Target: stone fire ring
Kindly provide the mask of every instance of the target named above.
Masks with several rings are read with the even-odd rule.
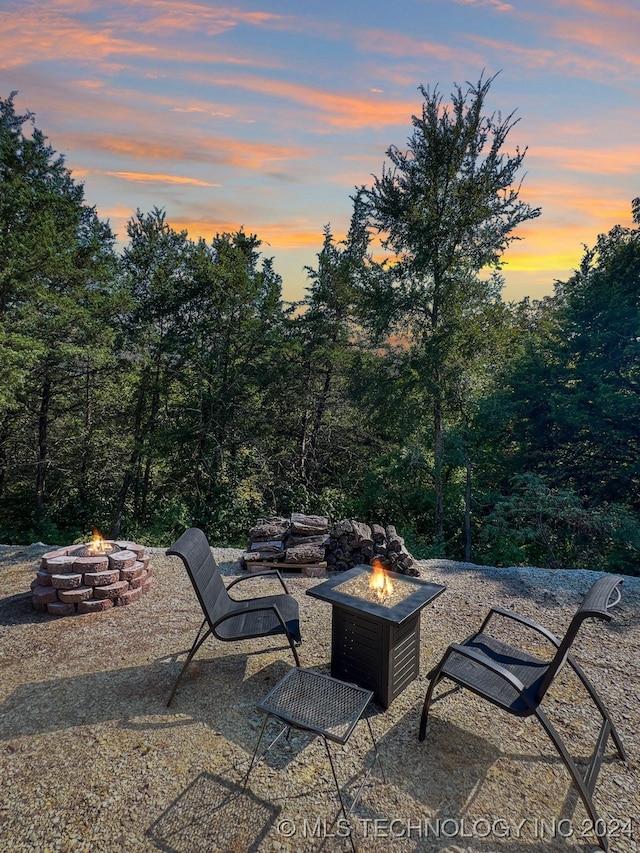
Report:
[[[108,540],[104,543],[112,547],[113,553],[85,557],[86,550],[90,544],[62,547],[44,554],[35,579],[31,583],[32,600],[35,610],[57,616],[63,616],[104,611],[114,606],[128,605],[136,601],[150,589],[152,584],[152,571],[144,547],[132,542]]]

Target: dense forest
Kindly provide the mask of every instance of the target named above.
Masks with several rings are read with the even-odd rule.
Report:
[[[109,535],[168,546],[188,525],[201,526],[215,544],[241,545],[257,517],[296,511],[396,524],[416,557],[443,556],[499,565],[523,564],[640,573],[640,198],[631,202],[634,228],[615,226],[586,249],[578,270],[541,302],[505,303],[500,261],[519,224],[541,213],[519,199],[519,174],[527,151],[505,154],[505,143],[515,120],[483,111],[492,80],[482,80],[445,102],[437,90],[421,89],[424,101],[404,151],[390,147],[380,177],[355,190],[348,236],[339,242],[326,226],[302,302],[284,303],[281,279],[256,234],[220,233],[209,243],[173,229],[160,208],[131,215],[124,245],[118,247],[109,225],[84,199],[84,191],[28,114],[17,114],[13,94],[0,102],[0,541],[61,543],[86,539],[95,526]]]

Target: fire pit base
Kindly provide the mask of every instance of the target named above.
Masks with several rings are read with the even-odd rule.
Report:
[[[334,604],[332,618],[331,676],[347,682],[353,682],[374,692],[375,700],[386,709],[419,673],[420,647],[420,612],[416,613],[401,625],[384,621],[375,616],[351,611]]]
[[[63,547],[44,554],[35,578],[31,585],[33,606],[36,610],[58,616],[63,616],[104,611],[114,606],[128,605],[136,601],[150,589],[152,584],[152,571],[144,547],[128,541],[106,541],[109,553],[93,555],[89,549],[90,543]]]

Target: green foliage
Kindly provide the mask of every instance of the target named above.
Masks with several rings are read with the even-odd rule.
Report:
[[[379,457],[369,470],[365,478],[360,502],[360,513],[364,518],[381,523],[395,523],[424,533],[428,531],[433,537],[433,461],[428,452],[417,443]]]
[[[603,506],[596,509],[586,508],[571,488],[551,488],[537,475],[529,473],[514,477],[510,493],[498,499],[492,512],[484,519],[480,547],[480,558],[489,563],[497,565],[540,565],[552,568],[581,568],[639,574],[640,534],[631,514],[620,506]]]
[[[535,472],[555,487],[569,486],[588,505],[620,504],[637,513],[640,502],[640,229],[615,228],[607,235],[602,235],[593,249],[587,250],[579,271],[568,282],[557,284],[555,297],[544,302],[528,313],[520,342],[511,359],[503,364],[495,395],[483,409],[481,428],[493,435],[493,447],[497,438],[504,460],[503,472],[508,476],[519,471]]]

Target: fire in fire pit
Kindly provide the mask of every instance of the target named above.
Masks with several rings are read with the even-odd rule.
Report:
[[[72,554],[79,557],[92,556],[99,556],[111,554],[122,550],[121,547],[112,541],[105,540],[98,529],[94,529],[92,538],[90,542],[73,550]]]
[[[334,587],[336,591],[387,608],[393,608],[402,602],[409,596],[416,592],[416,582],[411,576],[406,577],[393,572],[393,581],[390,573],[384,569],[384,561],[375,557],[371,564],[371,571],[359,573]]]
[[[384,603],[393,593],[394,587],[392,582],[384,567],[383,561],[378,558],[374,558],[371,563],[372,569],[372,573],[369,579],[369,587],[374,596],[380,603]]]

